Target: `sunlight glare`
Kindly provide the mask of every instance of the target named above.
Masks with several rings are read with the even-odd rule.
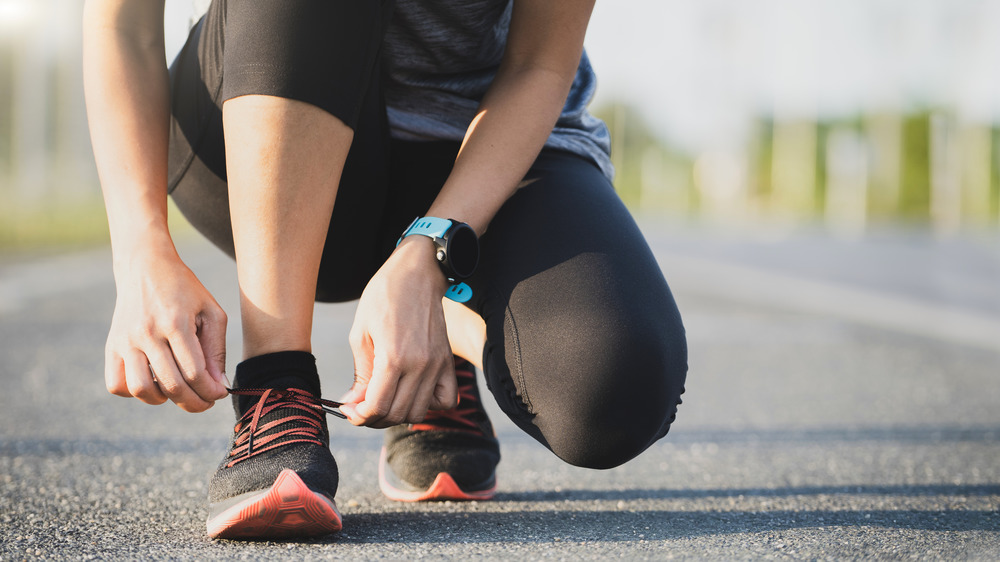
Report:
[[[29,23],[34,14],[36,6],[29,0],[0,0],[0,30],[16,30]]]

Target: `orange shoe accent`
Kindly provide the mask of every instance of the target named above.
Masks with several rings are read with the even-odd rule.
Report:
[[[496,484],[487,489],[467,492],[462,490],[448,473],[444,472],[439,473],[429,488],[422,491],[418,490],[414,491],[396,488],[388,480],[385,472],[388,466],[386,459],[386,450],[383,446],[379,467],[379,485],[383,494],[391,500],[405,502],[436,501],[443,501],[450,500],[465,501],[488,500],[494,497],[496,490]]]
[[[213,538],[237,539],[244,538],[281,538],[319,536],[340,531],[342,527],[342,519],[333,500],[322,494],[312,491],[293,470],[285,469],[279,475],[272,486],[230,507],[207,522],[208,535]]]

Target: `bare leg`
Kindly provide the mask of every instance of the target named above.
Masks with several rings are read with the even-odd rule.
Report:
[[[311,351],[311,330],[318,269],[341,174],[354,132],[337,118],[310,104],[272,96],[248,95],[226,101],[223,108],[230,207],[241,298],[244,359],[277,351]]]
[[[482,356],[486,338],[486,325],[484,320],[475,312],[463,305],[444,298],[443,302],[449,340],[454,354],[466,359],[482,369]]]

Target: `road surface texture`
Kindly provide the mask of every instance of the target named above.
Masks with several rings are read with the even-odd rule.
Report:
[[[337,501],[344,514],[344,532],[320,540],[251,543],[209,540],[204,531],[208,479],[225,450],[233,412],[222,402],[205,414],[186,414],[172,406],[153,407],[106,394],[102,376],[103,346],[114,303],[109,250],[0,260],[0,559],[69,558],[213,559],[302,558],[733,559],[997,559],[1000,555],[1000,240],[995,233],[940,239],[918,231],[887,230],[851,242],[815,232],[724,231],[702,227],[666,227],[662,220],[641,222],[681,306],[689,336],[690,370],[684,404],[668,437],[625,467],[594,472],[564,465],[492,409],[502,448],[498,496],[491,502],[400,504],[382,498],[375,482],[380,433],[331,418],[332,446],[342,474]],[[352,321],[353,305],[321,305],[316,318],[315,347],[327,395],[334,398],[348,387],[352,365],[346,334]],[[181,253],[230,313],[230,372],[240,354],[234,265],[205,243],[185,241]]]

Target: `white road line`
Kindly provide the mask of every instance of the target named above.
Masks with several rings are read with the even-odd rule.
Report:
[[[676,291],[734,300],[817,314],[881,328],[994,351],[1000,351],[1000,318],[942,304],[937,304],[894,294],[806,279],[750,267],[659,251],[654,253],[670,284]]]
[[[910,334],[932,338],[993,351],[1000,351],[1000,318],[944,304],[938,304],[889,293],[813,280],[756,268],[660,251],[655,255],[675,291],[733,300],[816,314]],[[113,284],[109,249],[103,248],[0,269],[0,314],[20,310],[35,300],[56,294],[82,290],[103,284]]]

